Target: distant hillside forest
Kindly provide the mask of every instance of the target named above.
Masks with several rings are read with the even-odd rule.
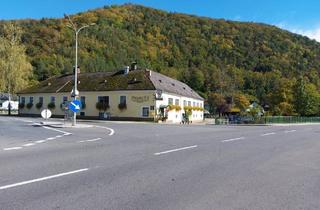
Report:
[[[253,23],[246,23],[213,19],[182,14],[170,13],[136,5],[127,4],[122,6],[110,6],[70,16],[79,26],[90,23],[97,24],[82,31],[79,36],[79,64],[82,72],[114,71],[136,60],[140,67],[145,67],[185,82],[208,100],[212,112],[220,114],[234,110],[244,112],[249,104],[255,101],[268,110],[270,115],[293,115],[297,114],[311,116],[320,114],[320,81],[319,77],[320,69],[320,43],[299,35],[269,25]],[[26,48],[26,53],[33,67],[34,79],[39,81],[44,80],[52,76],[72,72],[74,61],[74,36],[72,31],[66,27],[67,21],[63,19],[48,19],[34,20],[29,19],[13,21],[23,29],[22,41]],[[2,21],[0,25],[6,22]]]

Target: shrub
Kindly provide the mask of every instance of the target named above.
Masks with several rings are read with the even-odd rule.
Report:
[[[19,103],[19,108],[22,109],[26,106],[25,105],[24,103]]]
[[[50,102],[48,105],[48,108],[51,109],[55,109],[55,107],[56,107],[54,102]]]
[[[40,102],[36,104],[36,108],[39,109],[41,109],[43,105],[43,103],[40,103]]]
[[[118,108],[121,110],[127,109],[127,104],[125,103],[119,103]]]
[[[29,103],[25,106],[29,109],[31,109],[33,105],[33,103]]]
[[[101,102],[97,102],[96,104],[96,108],[100,111],[102,110],[105,111],[110,108],[109,104]]]

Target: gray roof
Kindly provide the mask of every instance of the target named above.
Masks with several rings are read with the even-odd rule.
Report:
[[[171,93],[179,95],[196,99],[203,100],[203,98],[196,92],[186,84],[177,80],[173,79],[162,74],[156,72],[150,71],[151,72],[150,79],[157,90],[161,90],[168,93]]]
[[[125,75],[123,70],[115,72],[82,73],[78,75],[78,80],[81,82],[78,86],[79,91],[104,91],[127,90],[160,90],[164,92],[175,94],[196,99],[203,100],[203,98],[199,95],[186,84],[151,70],[144,69],[142,70],[134,70]],[[19,92],[20,94],[33,93],[47,93],[70,92],[73,87],[73,75],[69,74],[69,75],[56,76],[43,81],[36,85],[28,88]]]

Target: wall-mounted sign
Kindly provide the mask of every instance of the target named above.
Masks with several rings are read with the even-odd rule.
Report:
[[[149,101],[149,96],[132,96],[131,99],[132,101],[137,103],[141,103]]]

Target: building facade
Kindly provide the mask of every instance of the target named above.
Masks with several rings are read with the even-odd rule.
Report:
[[[98,73],[83,73],[79,74],[79,81],[78,88],[81,95],[77,98],[81,101],[82,107],[81,111],[77,114],[79,118],[96,119],[124,120],[163,121],[175,123],[179,123],[183,121],[184,117],[188,115],[189,120],[193,122],[198,122],[203,120],[203,98],[201,97],[186,84],[150,70],[131,70],[127,69],[111,73],[110,72]],[[40,116],[41,111],[46,108],[50,109],[55,117],[63,117],[72,114],[66,108],[72,99],[70,95],[73,85],[73,75],[64,75],[51,78],[33,87],[24,90],[19,93],[19,114],[22,116]]]

